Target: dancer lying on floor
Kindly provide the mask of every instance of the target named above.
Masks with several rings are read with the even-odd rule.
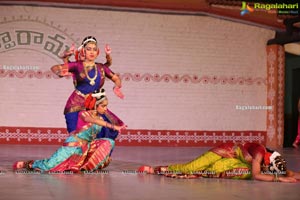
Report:
[[[254,143],[247,143],[243,145],[236,145],[231,143],[229,144],[222,144],[212,149],[190,162],[183,164],[174,164],[166,166],[150,167],[152,166],[142,166],[137,170],[140,172],[144,172],[152,174],[158,174],[175,178],[196,178],[200,177],[219,178],[244,179],[252,179],[264,181],[287,182],[295,182],[300,181],[300,173],[287,170],[285,161],[278,152],[269,149],[260,144]]]
[[[71,171],[75,173],[82,171],[92,171],[104,168],[109,164],[111,153],[114,147],[114,140],[110,138],[104,138],[96,139],[96,136],[105,126],[113,131],[117,130],[119,132],[126,127],[124,124],[113,124],[104,120],[103,116],[107,110],[108,101],[106,97],[103,88],[100,93],[97,94],[97,97],[91,97],[90,101],[85,102],[87,107],[94,107],[94,110],[80,111],[80,121],[85,121],[86,123],[81,123],[83,127],[80,127],[76,130],[67,138],[63,144],[50,158],[41,160],[21,161],[17,162],[13,165],[14,170],[25,168],[28,170],[36,170],[44,172],[58,172]]]

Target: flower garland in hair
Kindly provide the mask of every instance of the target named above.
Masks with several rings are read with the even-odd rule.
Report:
[[[273,152],[266,152],[264,156],[264,164],[267,165],[274,165],[276,157],[280,157],[282,155],[275,151]]]
[[[270,165],[270,158],[272,154],[273,153],[267,152],[266,152],[264,156],[264,163],[266,166]]]
[[[85,108],[90,110],[93,109],[97,100],[96,98],[91,95],[93,94],[88,94],[85,100],[84,104]]]
[[[101,103],[105,98],[106,100],[106,96],[105,91],[103,88],[101,88],[97,90],[92,93],[88,94],[86,98],[84,103],[85,107],[86,108],[90,110],[95,108],[95,105]]]
[[[270,157],[270,168],[269,166],[270,171],[277,172],[275,173],[279,173],[284,169],[280,169],[285,167],[283,167],[285,161],[283,161],[285,160],[281,158],[281,154],[277,153],[279,152],[274,151]]]
[[[81,57],[79,56],[82,56],[80,52],[82,51],[80,50],[84,47],[81,45],[75,50],[74,54],[75,56],[75,60],[78,61],[82,61]]]
[[[270,163],[274,163],[275,162],[275,158],[280,156],[282,155],[275,151],[271,154],[270,159]]]
[[[286,167],[286,163],[284,159],[281,156],[281,154],[275,151],[271,152],[266,152],[264,156],[264,165],[268,167],[268,170],[271,172],[279,173],[284,172]]]

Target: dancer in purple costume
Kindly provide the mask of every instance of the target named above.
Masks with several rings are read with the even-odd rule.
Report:
[[[78,116],[79,111],[85,110],[84,103],[88,95],[92,93],[97,94],[99,90],[103,85],[106,77],[113,81],[115,85],[113,90],[116,95],[123,100],[124,96],[120,89],[122,85],[120,79],[114,72],[109,69],[107,65],[111,65],[111,59],[105,64],[95,62],[100,52],[98,47],[96,38],[92,36],[88,36],[83,40],[78,52],[78,60],[73,62],[66,62],[63,64],[51,66],[51,71],[60,77],[68,76],[68,75],[72,74],[75,85],[75,89],[67,101],[64,111],[67,127],[68,132],[70,133],[75,130],[77,126]],[[106,54],[109,55],[111,51],[110,46],[106,46]],[[109,110],[106,112],[111,113]],[[72,53],[75,53],[74,49]],[[80,59],[84,58],[84,60]],[[110,116],[114,116],[113,114]]]

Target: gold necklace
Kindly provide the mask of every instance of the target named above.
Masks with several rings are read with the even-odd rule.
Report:
[[[90,82],[89,81],[90,85],[95,85],[95,81],[97,77],[98,71],[96,65],[96,63],[94,66],[95,70],[95,74],[93,78],[90,77],[88,73],[87,68],[90,66],[85,66],[84,64],[84,70],[87,78]]]

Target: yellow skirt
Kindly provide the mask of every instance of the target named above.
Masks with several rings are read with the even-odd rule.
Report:
[[[183,164],[176,164],[168,166],[168,172],[176,174],[193,174],[204,177],[222,178],[243,179],[251,179],[251,164],[246,162],[239,148],[235,148],[236,158],[225,158],[213,152],[209,151],[205,153],[199,157],[190,162]]]

